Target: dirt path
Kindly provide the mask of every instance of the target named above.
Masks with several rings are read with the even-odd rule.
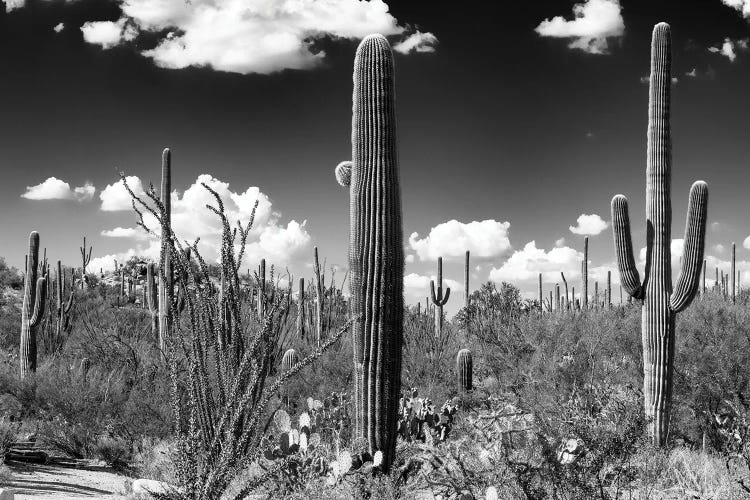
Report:
[[[111,468],[91,466],[83,468],[73,468],[45,465],[12,463],[7,465],[11,474],[10,481],[1,486],[16,489],[15,500],[57,500],[81,498],[92,499],[109,499],[124,498],[127,478],[114,472]]]

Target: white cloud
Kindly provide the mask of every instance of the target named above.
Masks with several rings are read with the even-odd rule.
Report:
[[[27,186],[27,191],[20,196],[31,200],[51,200],[55,199],[62,200],[75,200],[81,202],[90,201],[93,197],[96,189],[92,184],[87,183],[83,186],[75,187],[73,190],[68,183],[54,177],[50,177],[38,185],[32,186]]]
[[[108,49],[118,45],[123,42],[133,40],[137,35],[136,29],[130,24],[126,18],[120,18],[117,22],[107,21],[92,21],[84,23],[80,29],[83,35],[84,40],[88,43],[99,45],[104,49]]]
[[[555,246],[557,247],[561,247],[565,246],[566,241],[564,237],[561,237],[555,241]]]
[[[678,238],[676,239],[672,239],[670,247],[671,257],[671,264],[673,272],[677,272],[679,269],[680,261],[682,257],[684,248],[684,238]],[[644,268],[646,259],[646,247],[642,247],[639,252],[639,263],[642,269]]]
[[[463,223],[456,220],[451,220],[433,227],[425,238],[421,239],[416,231],[409,236],[409,244],[412,250],[415,251],[421,261],[433,261],[440,257],[449,260],[463,259],[468,249],[474,258],[493,258],[505,256],[512,249],[508,236],[509,222],[500,222],[493,220],[475,221],[468,223]]]
[[[728,6],[733,8],[742,13],[744,17],[750,17],[750,0],[722,0],[723,3]]]
[[[415,273],[411,273],[404,276],[404,286],[406,293],[417,296],[430,296],[430,282],[436,280],[436,275],[426,276]],[[453,294],[463,290],[463,285],[455,280],[445,278],[445,275],[443,278],[443,287],[449,287],[451,290],[451,298]]]
[[[557,16],[551,19],[545,19],[534,29],[540,36],[572,39],[568,46],[592,54],[607,54],[609,50],[608,39],[613,38],[618,38],[624,35],[625,27],[620,5],[618,0],[584,0],[584,2],[573,5],[574,20],[567,20],[561,16]]]
[[[723,253],[725,249],[724,245],[720,244],[717,244],[713,246],[713,248],[714,252],[719,253]]]
[[[731,40],[730,38],[726,38],[721,46],[713,46],[708,48],[708,51],[712,53],[716,53],[726,57],[732,62],[736,61],[738,51],[747,51],[750,44],[750,40],[748,39]]]
[[[415,262],[415,258],[413,254],[408,254],[407,256],[406,254],[405,261],[407,263],[413,263]]]
[[[745,238],[743,242],[743,247],[747,249],[750,249],[750,236],[749,236]]]
[[[134,238],[145,237],[144,231],[139,229],[130,227],[128,228],[119,227],[109,230],[103,230],[101,233],[102,236],[114,238]]]
[[[10,12],[25,5],[25,0],[4,0],[6,12]]]
[[[85,41],[109,48],[144,34],[155,40],[153,48],[143,51],[142,55],[152,59],[156,65],[166,68],[209,67],[215,70],[245,74],[254,73],[268,74],[288,69],[310,69],[320,64],[327,55],[317,45],[322,38],[358,40],[374,32],[387,36],[404,34],[406,30],[390,13],[384,0],[355,1],[351,0],[117,0],[123,15],[118,21],[88,22],[83,27]],[[433,34],[416,31],[397,44],[398,50],[404,52],[433,52],[437,39]]]
[[[118,181],[105,187],[101,192],[99,196],[101,202],[101,211],[115,211],[132,210],[131,198],[122,181]],[[135,194],[142,197],[145,193],[140,179],[135,176],[127,176],[126,178],[128,185]]]
[[[53,31],[57,32],[55,33],[60,33],[65,27],[64,23],[60,22],[55,26],[53,27]]]
[[[172,208],[172,228],[181,242],[187,241],[191,243],[200,237],[199,250],[207,261],[218,261],[221,243],[222,229],[218,217],[206,208],[207,204],[216,205],[215,198],[202,186],[203,182],[218,193],[224,205],[226,215],[232,227],[236,227],[238,221],[244,225],[248,222],[256,199],[258,203],[253,226],[247,239],[246,258],[254,262],[266,257],[270,264],[281,266],[301,260],[309,260],[311,238],[306,228],[306,220],[300,223],[294,220],[282,224],[280,220],[281,214],[275,211],[269,198],[256,187],[251,187],[242,192],[231,191],[229,184],[203,173],[182,194],[174,190],[171,196]],[[132,209],[130,198],[122,184],[118,182],[108,186],[101,194],[102,210],[121,210]],[[129,253],[157,259],[160,248],[159,241],[153,235],[148,237],[147,245],[128,250]],[[128,228],[116,228],[105,236],[120,237],[137,236],[139,231]],[[146,212],[143,221],[158,235],[160,231],[155,218]],[[133,176],[126,179],[134,192],[143,192],[141,179]]]
[[[578,217],[576,226],[569,226],[569,229],[572,233],[580,235],[597,235],[604,231],[608,226],[609,224],[598,215],[596,214],[586,215],[588,214],[583,214]]]
[[[567,280],[573,279],[580,277],[581,265],[583,258],[583,253],[569,247],[554,247],[549,252],[537,247],[534,240],[525,245],[523,249],[515,251],[511,257],[499,268],[492,268],[489,275],[490,280],[498,283],[504,281],[514,283],[521,281],[538,280],[538,274],[542,273],[544,282],[561,282],[560,272],[564,272]]]
[[[403,54],[407,54],[413,51],[416,52],[435,52],[435,47],[438,42],[437,36],[429,32],[425,33],[417,31],[393,46],[393,50]]]

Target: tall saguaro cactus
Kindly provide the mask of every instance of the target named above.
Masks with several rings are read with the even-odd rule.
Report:
[[[737,275],[736,268],[736,247],[734,242],[732,243],[731,266],[731,294],[732,302],[735,303],[736,301],[736,289],[737,291],[736,280]]]
[[[313,264],[316,293],[315,312],[316,341],[318,346],[321,346],[323,331],[323,319],[324,297],[324,290],[322,280],[317,245],[314,249],[314,260]]]
[[[159,295],[157,291],[155,276],[156,272],[154,263],[148,263],[146,267],[147,272],[146,277],[146,283],[144,288],[146,293],[146,302],[151,318],[151,330],[154,337],[158,336],[159,328]]]
[[[171,305],[174,299],[171,258],[168,242],[171,234],[171,149],[165,148],[162,155],[162,174],[160,200],[164,208],[165,219],[162,223],[161,234],[161,248],[160,265],[158,285],[159,347],[164,351],[166,344],[166,339],[169,334],[171,323]]]
[[[582,263],[582,299],[581,306],[583,310],[588,310],[588,235],[584,239],[584,257]]]
[[[431,280],[430,286],[431,288],[431,300],[436,307],[435,316],[435,336],[440,337],[442,333],[443,323],[444,318],[443,313],[443,308],[450,296],[450,288],[447,286],[443,295],[442,278],[442,257],[438,257],[437,289],[437,294],[435,288],[435,282]]]
[[[367,440],[371,452],[383,452],[382,468],[389,469],[395,455],[397,415],[400,388],[403,336],[403,273],[404,265],[401,202],[397,152],[393,57],[389,43],[383,35],[370,35],[360,43],[355,57],[353,81],[352,160],[336,166],[336,177],[339,183],[350,188],[350,242],[349,253],[351,304],[353,324],[355,379],[355,434]]]
[[[36,371],[37,359],[37,345],[36,338],[37,328],[43,320],[45,312],[47,286],[45,277],[38,277],[39,267],[39,233],[33,230],[29,237],[29,250],[26,261],[25,283],[21,319],[20,352],[19,360],[20,368],[20,375],[22,379]]]
[[[300,339],[304,340],[305,336],[305,282],[304,278],[300,278],[299,281],[298,297],[297,306],[297,311],[296,326],[297,334]]]
[[[72,308],[74,300],[74,276],[71,271],[71,279],[70,294],[67,303],[64,299],[65,277],[60,259],[59,259],[56,266],[56,275],[57,279],[56,290],[57,299],[56,316],[56,334],[59,339],[69,329],[70,323],[70,312]]]
[[[655,445],[665,445],[668,435],[674,369],[675,331],[675,316],[689,305],[697,290],[703,258],[707,212],[708,188],[704,181],[695,181],[690,190],[681,270],[673,292],[670,260],[671,222],[670,182],[671,178],[670,98],[671,78],[671,40],[669,24],[661,23],[655,26],[652,38],[647,161],[646,176],[647,257],[644,280],[641,284],[633,255],[627,200],[623,195],[616,195],[612,201],[612,215],[615,249],[623,287],[633,297],[642,300],[642,333],[644,368],[644,404],[646,416],[650,419],[650,432]]]

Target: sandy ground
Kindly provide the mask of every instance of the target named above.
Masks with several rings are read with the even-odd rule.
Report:
[[[73,468],[45,465],[12,463],[7,465],[10,472],[10,480],[3,482],[2,487],[15,489],[16,493],[15,500],[56,500],[81,498],[92,499],[110,499],[123,498],[126,491],[126,482],[130,479],[116,473],[109,468],[92,466],[81,468]]]

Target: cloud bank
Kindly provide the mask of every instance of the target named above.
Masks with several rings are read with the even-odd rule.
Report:
[[[92,184],[88,183],[81,186],[71,189],[69,183],[54,177],[50,177],[38,185],[32,186],[27,186],[27,191],[20,196],[30,200],[75,200],[81,202],[90,201],[93,197],[96,190]]]

